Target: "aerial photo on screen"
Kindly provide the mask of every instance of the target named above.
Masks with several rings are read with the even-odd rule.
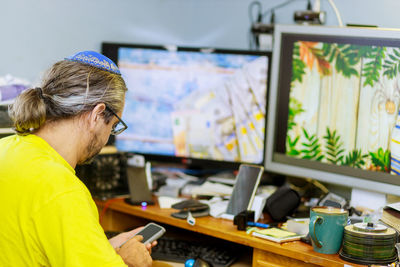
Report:
[[[172,51],[152,49],[120,48],[118,54],[118,65],[127,84],[128,89],[123,117],[129,126],[128,130],[117,138],[116,147],[123,151],[133,151],[141,153],[227,161],[260,163],[263,159],[265,127],[267,64],[267,56],[214,53],[206,53],[187,51]]]
[[[400,91],[399,77],[400,67],[400,48],[379,46],[366,46],[347,44],[301,41],[294,42],[292,62],[292,71],[289,101],[289,109],[286,142],[286,155],[306,159],[367,170],[391,173],[396,175],[400,175],[400,122],[399,113]]]

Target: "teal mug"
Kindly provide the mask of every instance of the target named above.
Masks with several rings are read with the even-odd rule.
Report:
[[[343,209],[331,207],[313,207],[310,212],[310,217],[309,232],[314,250],[314,251],[325,254],[334,254],[338,252],[342,244],[344,228],[347,224],[348,216],[348,211]]]

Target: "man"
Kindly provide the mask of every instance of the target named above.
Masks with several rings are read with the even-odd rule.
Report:
[[[87,162],[97,154],[106,143],[110,134],[118,134],[127,128],[120,118],[123,110],[126,86],[117,67],[111,60],[96,52],[84,51],[53,64],[44,79],[41,87],[25,90],[8,109],[17,134],[0,140],[0,201],[1,205],[0,218],[0,266],[127,266],[150,266],[152,261],[149,252],[153,244],[147,247],[140,243],[141,236],[130,239],[138,229],[107,240],[98,220],[98,212],[89,192],[82,182],[75,176],[75,165]]]

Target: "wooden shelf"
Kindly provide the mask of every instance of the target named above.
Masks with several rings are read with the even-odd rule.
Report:
[[[361,265],[352,264],[339,258],[339,254],[328,255],[315,252],[311,246],[299,241],[288,242],[281,244],[269,241],[259,238],[247,235],[245,231],[238,231],[231,221],[208,216],[206,217],[196,218],[196,225],[192,226],[187,223],[186,220],[177,219],[170,216],[171,212],[177,212],[173,209],[161,209],[157,204],[143,208],[139,206],[133,206],[125,203],[123,199],[109,201],[109,203],[95,200],[100,212],[104,211],[105,205],[107,210],[105,217],[112,216],[110,213],[118,212],[125,216],[132,216],[169,225],[214,237],[236,243],[248,246],[254,248],[253,261],[253,266],[271,266],[274,261],[278,262],[283,261],[283,266],[291,266],[286,264],[292,263],[292,266],[344,266],[346,265],[357,266]],[[121,216],[116,223],[121,223]]]

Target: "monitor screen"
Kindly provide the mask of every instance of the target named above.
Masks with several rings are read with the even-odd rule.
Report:
[[[123,118],[128,126],[127,130],[116,137],[115,144],[118,150],[146,155],[151,159],[162,159],[171,160],[175,159],[206,160],[219,162],[263,164],[264,155],[265,132],[268,67],[270,55],[266,52],[186,48],[171,46],[132,45],[103,43],[103,53],[116,62],[128,87]]]
[[[308,177],[336,184],[361,188],[400,195],[400,145],[400,118],[398,117],[400,100],[400,31],[359,28],[342,28],[311,26],[277,26],[275,34],[275,42],[272,66],[270,103],[266,160],[266,169],[295,176]]]

